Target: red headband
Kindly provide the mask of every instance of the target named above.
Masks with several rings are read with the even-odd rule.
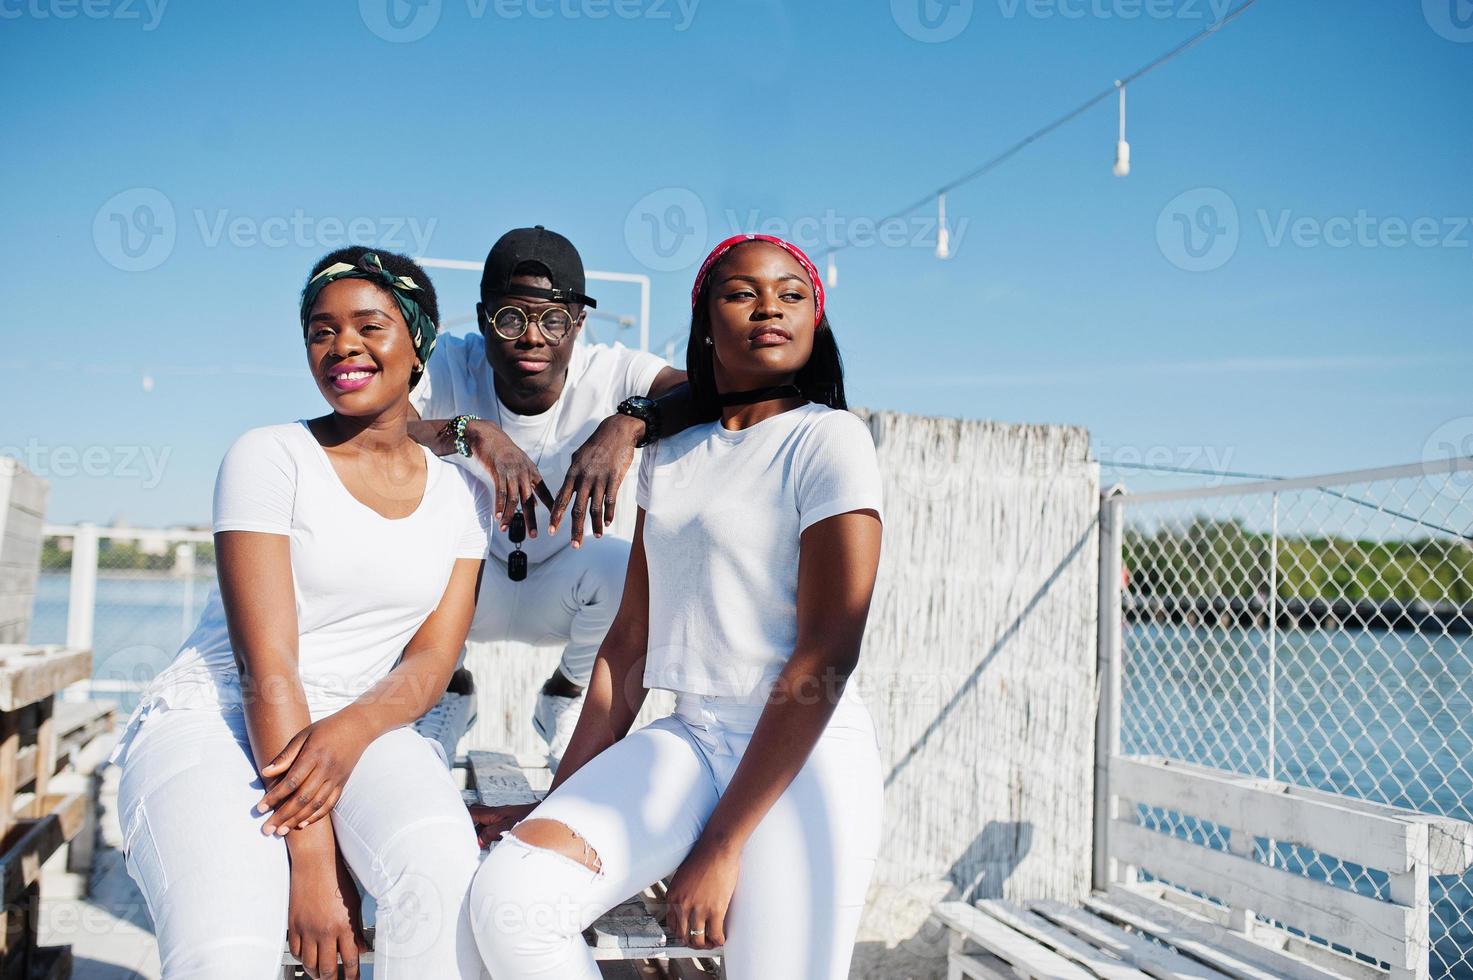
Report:
[[[751,241],[762,241],[778,246],[795,258],[809,277],[814,294],[815,306],[815,326],[823,319],[825,301],[823,284],[815,265],[799,247],[778,237],[762,234],[747,233],[729,237],[717,245],[703,262],[696,277],[691,296],[692,307],[695,308],[701,290],[712,269],[721,258],[735,246]]]

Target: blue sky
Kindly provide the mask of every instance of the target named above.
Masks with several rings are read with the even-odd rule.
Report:
[[[892,244],[869,244],[877,220],[956,176],[1209,23],[1224,0],[833,0],[420,0],[222,5],[176,0],[0,0],[0,80],[8,93],[0,161],[7,384],[0,388],[0,445],[50,476],[55,521],[205,522],[218,457],[240,430],[322,411],[305,368],[293,303],[310,263],[349,235],[385,247],[477,261],[506,228],[540,222],[572,236],[591,268],[653,275],[653,339],[684,334],[688,286],[704,246],[750,222],[792,232],[815,253],[842,245],[830,307],[848,367],[853,404],[928,414],[1088,426],[1101,455],[1289,474],[1406,462],[1473,436],[1473,183],[1473,33],[1465,1],[1302,3],[1268,0],[1128,91],[1133,174],[1111,176],[1116,110],[1111,100],[948,199],[955,256],[937,260],[931,210],[887,230]],[[450,271],[435,276],[447,316],[470,311],[477,277]],[[634,314],[634,289],[603,285],[600,309]]]

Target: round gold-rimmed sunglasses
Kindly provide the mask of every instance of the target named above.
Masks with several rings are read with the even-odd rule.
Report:
[[[498,336],[509,341],[520,339],[527,331],[529,323],[535,323],[541,334],[554,344],[566,337],[576,321],[566,309],[551,307],[529,317],[526,311],[516,306],[503,306],[489,317],[489,324]]]

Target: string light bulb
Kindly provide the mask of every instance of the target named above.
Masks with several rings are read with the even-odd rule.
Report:
[[[1131,167],[1130,158],[1131,154],[1130,145],[1126,139],[1126,93],[1125,86],[1117,80],[1116,85],[1119,92],[1119,129],[1113,173],[1118,177],[1125,177],[1129,175]]]
[[[834,255],[831,251],[827,257],[827,265],[825,278],[827,286],[831,288],[837,285],[838,281],[838,271]]]
[[[935,253],[938,258],[943,260],[951,258],[949,231],[946,220],[945,194],[938,195],[938,214],[937,243]]]

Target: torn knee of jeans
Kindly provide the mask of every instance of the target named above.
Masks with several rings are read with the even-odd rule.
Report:
[[[595,850],[582,836],[560,821],[536,818],[523,821],[506,833],[530,848],[549,851],[569,859],[596,873],[602,872],[601,859]]]

